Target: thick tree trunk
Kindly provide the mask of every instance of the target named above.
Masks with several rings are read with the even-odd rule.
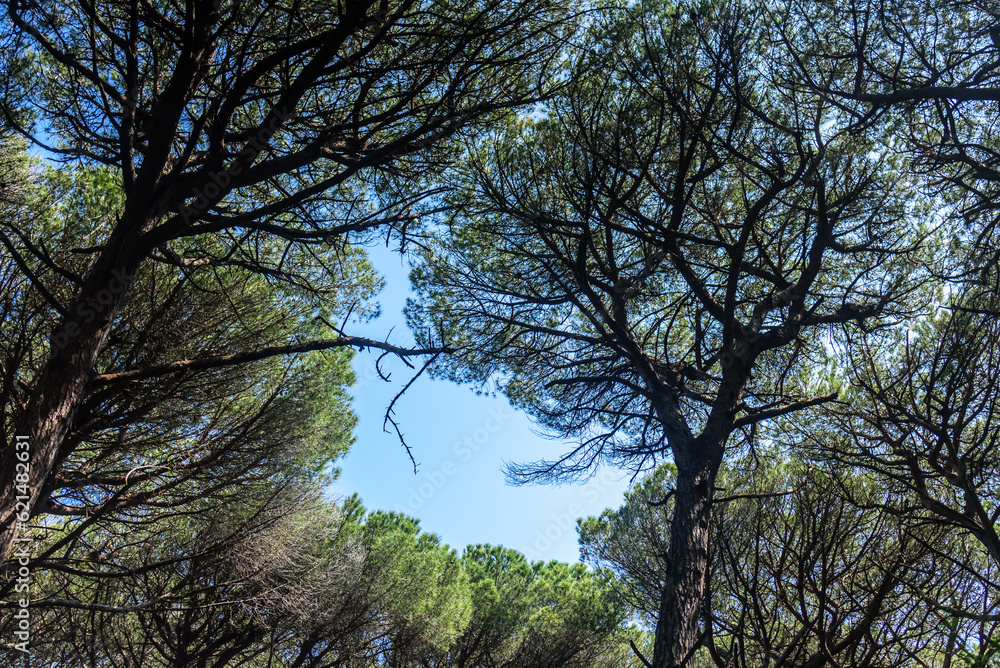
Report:
[[[698,639],[698,622],[704,598],[709,555],[710,515],[713,489],[722,457],[723,443],[708,443],[703,436],[689,445],[690,452],[674,452],[678,469],[668,556],[669,562],[668,580],[662,592],[654,645],[653,668],[676,668],[689,665]]]
[[[77,409],[84,395],[98,356],[118,311],[122,296],[131,280],[134,267],[123,264],[118,253],[106,252],[97,265],[51,338],[51,357],[39,374],[33,389],[31,399],[18,424],[15,436],[25,437],[26,446],[15,449],[13,437],[6,445],[0,467],[0,563],[5,561],[24,521],[31,517],[43,492]]]

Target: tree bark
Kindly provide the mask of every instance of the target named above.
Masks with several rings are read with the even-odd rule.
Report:
[[[709,544],[712,495],[718,470],[722,460],[723,442],[711,442],[703,435],[691,442],[687,447],[674,449],[677,474],[668,556],[669,563],[668,578],[662,593],[654,644],[652,668],[678,668],[689,664],[698,641],[698,623],[704,598],[709,557]]]
[[[27,469],[17,469],[17,452],[10,442],[5,449],[0,467],[0,563],[6,559],[24,521],[35,514],[35,509],[54,465],[60,455],[60,448],[93,373],[96,361],[118,312],[122,297],[132,278],[136,266],[121,261],[121,255],[108,248],[103,255],[85,285],[50,339],[51,356],[39,375],[28,405],[18,425],[16,436],[27,436]]]

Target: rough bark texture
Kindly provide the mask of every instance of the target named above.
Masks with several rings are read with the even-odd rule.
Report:
[[[110,243],[107,250],[51,339],[51,357],[39,376],[30,402],[25,411],[16,435],[29,437],[28,502],[26,512],[23,498],[17,503],[25,486],[17,480],[15,449],[6,448],[0,470],[0,555],[0,562],[6,558],[19,532],[18,515],[27,512],[30,517],[36,514],[37,503],[45,491],[44,484],[50,477],[54,464],[69,453],[59,451],[93,372],[95,363],[118,312],[122,297],[134,271],[134,264],[125,263]],[[90,307],[95,303],[104,306],[100,310]],[[93,318],[73,316],[94,313]]]
[[[736,423],[737,406],[740,402],[756,356],[754,350],[743,356],[734,356],[732,364],[727,365],[714,404],[701,433],[693,436],[675,398],[661,403],[657,412],[667,428],[677,474],[668,553],[668,576],[662,591],[651,668],[678,668],[689,665],[699,641],[698,622],[702,613],[708,569],[712,502],[717,474],[723,460],[726,442]]]
[[[654,647],[653,668],[673,668],[688,665],[698,640],[698,622],[704,598],[709,554],[710,520],[712,493],[721,460],[723,447],[721,443],[708,443],[701,437],[690,444],[693,451],[682,457],[676,457],[678,466],[669,551],[669,578],[662,593]]]

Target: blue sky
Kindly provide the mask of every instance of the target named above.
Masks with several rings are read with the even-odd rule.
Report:
[[[395,415],[419,466],[417,474],[395,434],[382,432],[384,410],[413,372],[397,361],[385,359],[382,367],[392,372],[392,383],[381,382],[375,370],[376,354],[365,352],[355,357],[354,409],[358,415],[357,441],[347,457],[337,462],[342,472],[332,491],[339,496],[357,492],[369,509],[395,510],[420,519],[423,530],[438,534],[442,540],[460,551],[468,544],[483,543],[501,544],[525,553],[531,560],[578,561],[576,519],[619,505],[630,478],[626,472],[603,468],[586,484],[507,486],[501,469],[505,461],[521,462],[554,457],[564,452],[569,445],[537,435],[525,415],[512,409],[506,398],[477,395],[471,388],[421,377],[396,405]],[[409,294],[408,268],[400,256],[381,247],[370,250],[373,264],[385,275],[387,285],[380,297],[382,316],[373,322],[350,327],[350,333],[409,345],[413,340],[403,321],[402,309]]]

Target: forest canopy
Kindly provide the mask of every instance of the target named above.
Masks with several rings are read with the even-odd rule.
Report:
[[[1000,661],[1000,469],[1000,279],[997,213],[1000,14],[989,2],[664,0],[594,3],[545,0],[12,1],[5,3],[0,52],[0,457],[0,649],[13,660],[41,666],[535,667],[988,666]],[[431,375],[502,394],[546,435],[572,445],[552,458],[510,464],[506,474],[516,484],[574,482],[612,465],[635,480],[619,507],[579,521],[582,563],[530,562],[518,551],[485,543],[456,552],[408,516],[326,496],[340,459],[355,443],[351,363],[356,354],[396,358],[412,370],[400,393]],[[384,279],[365,251],[377,239],[412,263],[411,348],[351,333],[376,313]],[[407,445],[388,405],[384,423]]]

